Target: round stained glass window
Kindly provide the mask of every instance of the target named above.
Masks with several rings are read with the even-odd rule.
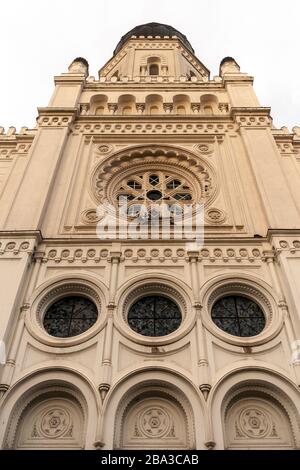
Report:
[[[131,307],[128,314],[128,323],[132,330],[142,335],[155,337],[167,335],[178,329],[181,323],[182,319],[181,313],[176,303],[169,299],[169,298],[157,295],[144,297],[135,302]]]
[[[122,179],[116,189],[114,197],[119,201],[127,201],[129,208],[129,214],[133,217],[133,213],[130,211],[131,207],[141,204],[147,206],[157,202],[166,204],[169,207],[176,205],[183,206],[193,201],[194,189],[188,180],[184,177],[174,175],[173,172],[162,170],[157,171],[155,174],[151,171],[142,171],[138,170],[129,177]]]
[[[216,301],[212,308],[211,316],[214,323],[222,330],[232,335],[242,337],[251,337],[259,334],[264,328],[266,324],[265,316],[259,305],[255,302],[247,297],[234,295],[222,297],[222,298]]]
[[[86,331],[97,321],[98,315],[98,311],[96,306],[92,301],[87,298],[79,296],[68,296],[56,301],[48,308],[44,317],[43,324],[45,329],[49,335],[57,337],[64,338],[76,336]]]

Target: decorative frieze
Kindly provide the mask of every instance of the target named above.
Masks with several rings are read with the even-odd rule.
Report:
[[[272,122],[271,118],[267,116],[260,116],[250,115],[248,116],[237,116],[236,118],[236,122],[242,127],[263,127],[270,126]]]
[[[47,116],[43,116],[38,119],[38,124],[42,127],[65,127],[69,125],[72,121],[72,117],[70,116],[53,116],[45,117]]]
[[[2,239],[0,242],[0,256],[3,255],[18,255],[23,252],[32,253],[34,249],[34,241],[32,240],[9,240]]]
[[[78,111],[76,107],[54,108],[48,107],[50,108],[38,108],[39,113],[38,122],[39,126],[44,127],[67,127],[74,119]]]
[[[138,134],[185,134],[190,135],[203,134],[219,134],[221,135],[228,132],[235,132],[238,130],[238,126],[234,123],[225,123],[209,122],[204,123],[182,122],[178,123],[161,121],[162,122],[154,122],[150,119],[146,122],[121,122],[88,122],[82,123],[77,122],[73,127],[73,133],[76,134],[82,133],[87,134]]]
[[[141,263],[155,263],[159,264],[168,263],[172,263],[189,262],[189,254],[186,249],[185,245],[181,247],[176,246],[172,247],[167,245],[163,246],[159,245],[146,245],[142,247],[132,246],[126,246],[122,249],[120,257],[120,262]],[[110,248],[96,245],[87,247],[74,246],[70,247],[66,245],[65,247],[49,247],[46,251],[42,258],[42,263],[85,263],[92,264],[104,261],[111,262]],[[212,247],[205,245],[196,252],[196,261],[212,263],[216,262],[233,263],[252,263],[265,260],[265,255],[263,251],[260,247],[250,247],[245,246],[232,247],[220,246]]]
[[[24,142],[24,143],[11,144],[8,146],[9,145],[4,145],[0,143],[0,161],[3,160],[7,161],[8,160],[12,160],[16,155],[21,156],[19,155],[27,154],[31,146],[31,143]]]
[[[300,250],[300,236],[299,239],[293,239],[295,240],[289,239],[281,239],[275,243],[275,249],[276,253],[280,254],[282,252],[287,252],[293,254],[297,254]]]
[[[51,247],[46,252],[42,260],[43,263],[52,262],[58,263],[65,262],[72,263],[80,261],[82,263],[92,262],[97,263],[108,258],[109,254],[109,250],[107,248],[91,247],[86,248],[74,247],[61,247],[57,248]]]

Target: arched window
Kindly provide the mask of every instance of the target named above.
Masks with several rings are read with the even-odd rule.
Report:
[[[130,327],[136,332],[142,335],[155,337],[158,336],[163,336],[169,334],[178,329],[181,323],[182,319],[181,313],[177,304],[170,299],[169,298],[157,295],[150,295],[142,298],[135,302],[131,307],[128,314],[128,322]]]
[[[97,321],[98,315],[98,311],[96,305],[88,298],[80,296],[66,296],[53,303],[46,311],[43,321],[44,327],[48,334],[56,337],[65,338],[79,335],[87,330]]]
[[[211,315],[213,321],[219,328],[228,333],[235,336],[246,337],[250,337],[258,335],[264,328],[266,324],[266,318],[260,306],[255,302],[247,297],[236,295],[230,295],[221,298],[214,303]]]
[[[149,69],[149,75],[159,75],[159,68],[158,64],[150,64]]]

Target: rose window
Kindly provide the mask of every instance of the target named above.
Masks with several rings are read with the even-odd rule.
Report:
[[[184,177],[176,176],[171,172],[165,171],[145,171],[143,172],[138,172],[123,179],[119,184],[115,192],[115,198],[119,201],[127,200],[129,215],[135,216],[140,211],[142,206],[146,207],[156,203],[160,204],[164,203],[168,206],[182,205],[186,203],[192,203],[193,199],[193,189],[188,181]]]

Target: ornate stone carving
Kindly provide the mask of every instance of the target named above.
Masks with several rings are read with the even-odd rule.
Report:
[[[207,210],[206,214],[206,218],[208,222],[216,224],[220,224],[224,222],[226,218],[224,211],[215,208],[211,208]]]
[[[129,402],[126,407],[123,399],[120,405],[120,411],[118,414],[116,425],[115,439],[118,443],[117,447],[121,447],[125,449],[184,449],[191,448],[193,438],[190,434],[194,432],[188,403],[182,403],[166,390],[159,392],[153,387],[151,391],[145,392]],[[128,397],[124,398],[128,403]]]
[[[105,154],[109,153],[112,149],[112,146],[107,144],[102,144],[98,146],[97,149],[101,154]]]
[[[251,407],[247,407],[241,411],[240,414],[236,420],[236,427],[237,437],[242,437],[246,436],[250,438],[257,438],[262,439],[267,436],[276,437],[277,435],[275,423],[273,423],[270,416],[263,410],[258,408]]]
[[[91,224],[96,224],[99,220],[100,222],[101,218],[97,213],[96,209],[91,209],[84,211],[81,216],[81,218],[84,223]]]
[[[145,110],[145,104],[143,103],[137,103],[136,105],[136,109],[138,114],[143,114]]]
[[[153,120],[145,122],[130,122],[126,121],[126,125],[123,121],[115,122],[106,121],[105,123],[87,121],[90,123],[82,123],[79,119],[73,128],[74,134],[83,133],[91,136],[95,136],[103,134],[107,135],[111,134],[116,135],[121,134],[130,135],[133,133],[145,134],[168,135],[176,134],[191,135],[204,134],[208,137],[215,137],[222,142],[223,138],[223,135],[228,132],[235,132],[238,130],[238,126],[234,123],[220,123],[218,124],[214,122],[210,123],[204,122],[200,124],[183,122],[180,123],[171,121],[171,118],[176,119],[176,116],[170,114],[168,118],[168,122],[153,122]],[[107,105],[110,107],[111,115],[117,109],[117,105]],[[200,114],[197,118],[200,119]]]
[[[36,449],[50,448],[54,449],[77,448],[82,448],[82,440],[85,430],[86,408],[86,403],[81,400],[73,390],[62,387],[49,387],[42,390],[36,390],[21,399],[10,418],[5,441],[5,448]]]
[[[165,188],[161,191],[170,191],[170,196],[174,193],[175,202],[180,203],[179,197],[190,198],[192,193],[192,202],[207,202],[213,200],[218,190],[214,168],[209,164],[201,160],[196,156],[187,151],[178,149],[153,145],[149,147],[131,148],[109,157],[97,165],[92,175],[91,186],[91,195],[100,203],[108,202],[115,205],[118,194],[124,193],[132,195],[136,198],[142,184],[137,181],[132,183],[138,187],[128,187],[131,182],[130,178],[143,179],[156,172],[158,176],[159,180],[158,184]],[[173,190],[169,185],[178,181],[179,186]],[[93,219],[96,216],[90,215],[89,212],[84,214],[85,221],[88,217]],[[167,178],[163,184],[163,174]],[[125,188],[121,185],[126,183]],[[155,172],[152,171],[155,166]]]
[[[67,410],[62,408],[58,408],[51,409],[47,411],[40,417],[35,421],[34,426],[37,436],[35,437],[39,437],[38,429],[40,433],[40,436],[44,436],[46,438],[58,438],[65,434],[69,431],[72,437],[72,423],[71,418]]]
[[[38,124],[42,127],[65,127],[69,125],[72,121],[72,117],[70,116],[50,116],[48,117],[42,116],[38,118]]]
[[[233,257],[235,256],[235,251],[232,249],[228,249],[227,252],[227,256],[232,258]]]
[[[229,109],[229,107],[228,103],[219,103],[219,110],[223,113],[228,113]]]
[[[152,408],[147,408],[141,411],[136,421],[136,427],[138,431],[140,436],[143,435],[150,438],[157,437],[161,437],[169,433],[172,423],[169,413],[162,407],[154,407]]]

